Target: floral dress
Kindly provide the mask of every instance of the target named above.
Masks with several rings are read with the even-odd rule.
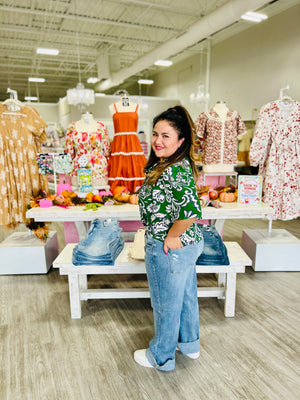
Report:
[[[48,185],[46,176],[40,175],[36,160],[37,154],[42,150],[40,144],[46,141],[46,134],[45,129],[47,125],[40,116],[37,110],[26,105],[21,108],[18,112],[10,112],[5,105],[0,104],[0,224],[6,229],[14,228],[20,223],[28,222],[26,218],[27,205],[31,196],[36,194],[39,190],[48,191]]]
[[[259,173],[263,178],[263,200],[272,207],[273,211],[272,219],[290,220],[300,216],[300,103],[295,101],[285,104],[281,101],[277,100],[269,103],[262,107],[260,112],[250,150],[250,161],[251,165],[255,166],[259,165]]]
[[[65,146],[66,152],[70,154],[73,161],[73,170],[70,174],[70,176],[77,176],[77,171],[81,167],[78,162],[79,158],[84,154],[88,160],[87,168],[91,168],[93,183],[97,182],[100,184],[107,184],[107,175],[108,177],[107,166],[108,162],[107,159],[110,153],[110,144],[106,128],[104,124],[98,121],[97,120],[98,127],[97,131],[92,133],[84,131],[78,131],[76,128],[76,123],[74,122],[70,124],[67,130],[66,141]]]
[[[158,240],[163,241],[174,222],[178,220],[194,218],[201,219],[201,205],[197,193],[191,167],[188,160],[185,159],[169,167],[162,173],[156,184],[147,186],[147,177],[141,188],[139,196],[139,202],[141,218],[146,230],[147,234]],[[180,237],[181,241],[184,246],[198,243],[202,238],[202,234],[198,225],[194,222]]]

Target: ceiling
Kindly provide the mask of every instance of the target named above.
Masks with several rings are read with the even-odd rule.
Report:
[[[65,97],[67,89],[75,87],[80,80],[89,89],[95,86],[87,83],[87,77],[98,77],[102,80],[112,74],[128,70],[133,64],[137,65],[145,56],[161,46],[183,35],[190,27],[230,1],[226,0],[153,0],[12,0],[0,1],[0,102],[8,97],[7,88],[15,89],[21,102],[26,95],[37,96],[41,102],[57,102],[60,98]],[[148,77],[160,68],[152,65],[145,67],[142,63],[139,71],[125,78],[121,85],[109,87],[105,92],[111,94],[121,87],[125,88],[140,77]],[[250,27],[252,23],[240,20],[210,35],[215,43]],[[274,0],[262,7],[263,12],[270,17],[298,3],[300,0]],[[173,51],[171,58],[175,63],[199,51],[203,38],[184,50]],[[57,56],[35,54],[37,47],[56,48],[61,52]],[[45,83],[28,83],[28,77],[45,77]],[[248,1],[250,10],[253,2]]]

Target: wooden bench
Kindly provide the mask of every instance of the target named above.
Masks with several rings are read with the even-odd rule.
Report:
[[[149,298],[150,296],[148,288],[122,288],[88,289],[87,278],[88,275],[108,274],[146,274],[145,262],[133,259],[129,256],[129,250],[131,243],[125,243],[124,248],[115,261],[114,265],[107,266],[101,265],[88,265],[76,266],[72,264],[72,257],[73,249],[77,244],[68,244],[54,261],[53,266],[59,269],[61,275],[68,275],[71,318],[81,318],[81,300],[96,299],[138,298]],[[198,287],[198,297],[216,297],[220,299],[224,299],[224,313],[226,317],[234,317],[235,313],[236,281],[236,277],[237,273],[245,273],[245,265],[251,265],[252,261],[243,250],[237,242],[225,242],[230,262],[230,265],[197,266],[197,273],[207,273],[218,274],[217,286],[209,287]]]

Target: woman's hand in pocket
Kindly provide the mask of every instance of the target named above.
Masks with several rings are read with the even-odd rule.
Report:
[[[164,241],[164,251],[166,255],[168,251],[168,249],[176,249],[181,248],[183,247],[182,243],[180,239],[180,237],[171,237],[167,236]]]

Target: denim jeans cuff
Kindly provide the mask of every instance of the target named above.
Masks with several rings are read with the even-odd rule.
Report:
[[[158,365],[150,349],[148,349],[150,348],[146,349],[146,356],[151,365],[156,369],[163,371],[170,371],[174,369],[175,369],[175,359],[171,360],[169,360],[162,365]]]
[[[200,341],[198,338],[198,340],[191,342],[186,343],[180,342],[179,341],[178,346],[182,354],[185,354],[196,353],[200,351]]]

